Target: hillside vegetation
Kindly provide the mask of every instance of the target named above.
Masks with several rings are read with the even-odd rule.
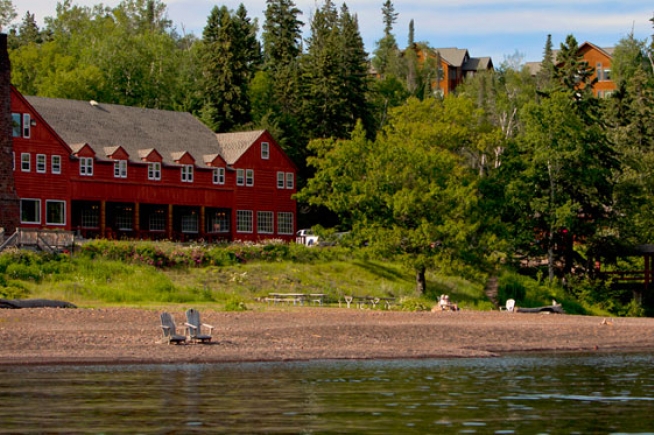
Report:
[[[447,294],[464,309],[486,310],[497,309],[484,293],[488,276],[480,271],[469,270],[459,273],[445,268],[427,275],[427,290],[424,295],[416,295],[414,271],[397,262],[372,257],[365,248],[349,249],[344,247],[310,248],[301,245],[273,243],[262,245],[196,245],[184,246],[168,243],[113,241],[102,240],[87,243],[76,248],[73,252],[55,255],[16,250],[8,251],[0,255],[0,299],[39,298],[64,300],[82,307],[100,307],[115,306],[146,307],[173,304],[203,306],[226,310],[251,309],[266,309],[269,305],[259,300],[271,293],[325,293],[326,299],[325,308],[337,306],[344,295],[395,297],[395,310],[427,310],[436,304],[439,294]],[[506,270],[499,277],[499,299],[502,304],[508,298],[514,298],[521,307],[549,305],[553,298],[562,303],[567,313],[608,314],[604,306],[585,306],[567,296],[561,288],[542,285],[536,280]]]

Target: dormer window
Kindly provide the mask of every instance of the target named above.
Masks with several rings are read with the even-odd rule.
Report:
[[[127,161],[125,160],[118,160],[114,162],[114,177],[117,178],[127,178]]]
[[[192,183],[193,181],[193,165],[183,165],[181,169],[181,181],[183,182]]]
[[[264,160],[268,160],[270,156],[270,150],[269,143],[267,142],[262,142],[261,145],[261,158]]]

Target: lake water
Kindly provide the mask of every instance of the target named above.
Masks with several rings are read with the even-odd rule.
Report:
[[[444,433],[515,434],[654,434],[654,354],[593,355],[577,356],[518,356],[484,359],[457,359],[342,361],[151,366],[112,366],[0,367],[0,433],[184,434],[189,433],[260,434],[437,434]]]

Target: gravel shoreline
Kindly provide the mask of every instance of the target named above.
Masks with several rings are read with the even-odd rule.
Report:
[[[359,359],[493,357],[519,352],[654,352],[654,318],[621,318],[607,319],[585,316],[468,311],[450,312],[404,312],[323,307],[285,307],[269,307],[242,312],[228,312],[200,309],[202,321],[214,326],[212,343],[208,345],[196,344],[172,345],[162,344],[159,314],[165,310],[126,308],[89,309],[64,309],[42,308],[0,310],[0,365],[54,365],[166,364],[333,359]],[[168,308],[178,324],[184,322],[184,308]]]

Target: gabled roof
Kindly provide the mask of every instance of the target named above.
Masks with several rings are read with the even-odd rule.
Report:
[[[493,67],[492,61],[490,57],[481,57],[479,58],[469,58],[468,62],[463,65],[463,71],[475,71],[492,69]]]
[[[244,132],[225,133],[215,134],[219,145],[220,152],[227,164],[232,165],[235,163],[264,132],[266,130],[258,130],[254,131]]]
[[[194,156],[213,154],[219,150],[215,134],[207,127],[189,113],[159,110],[83,101],[35,97],[24,97],[70,147],[74,144],[86,143],[94,150],[97,156],[104,156],[106,147],[122,147],[131,157],[140,156],[139,150],[155,149],[162,155],[164,163],[174,164],[172,155],[183,150]],[[201,158],[196,163],[202,166]]]
[[[432,50],[439,53],[442,59],[452,66],[457,67],[462,67],[465,62],[469,56],[467,49],[459,49],[455,47],[451,48],[436,48]]]

